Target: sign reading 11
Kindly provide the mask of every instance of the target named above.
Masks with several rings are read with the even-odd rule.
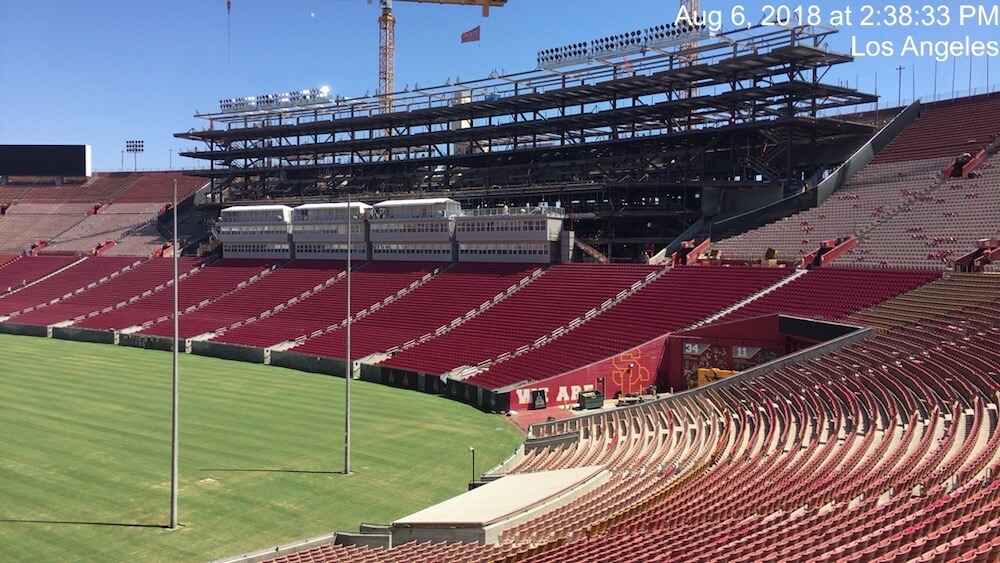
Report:
[[[733,359],[751,359],[762,349],[759,347],[733,346],[732,348],[731,355]]]

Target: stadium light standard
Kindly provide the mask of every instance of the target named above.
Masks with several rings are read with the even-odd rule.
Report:
[[[472,472],[472,477],[471,481],[473,484],[476,480],[476,466],[475,457],[476,451],[473,446],[469,446],[469,450],[471,454]]]
[[[137,171],[137,157],[138,153],[144,152],[144,140],[127,140],[125,152],[132,153],[134,160],[134,172]]]
[[[173,347],[172,398],[172,425],[171,458],[172,467],[171,474],[171,494],[170,529],[176,529],[178,525],[178,434],[178,395],[179,323],[178,257],[178,225],[177,202],[177,179],[173,183],[173,281]]]

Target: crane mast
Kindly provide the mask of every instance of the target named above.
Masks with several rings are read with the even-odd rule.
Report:
[[[690,17],[695,18],[700,17],[700,12],[701,0],[680,0],[681,6],[685,8]],[[682,97],[692,98],[698,95],[697,89],[689,88],[680,92]],[[684,57],[687,61],[688,65],[692,66],[697,63],[698,56],[696,52]],[[680,49],[683,51],[697,47],[698,42],[693,42],[681,46]]]
[[[393,0],[379,0],[382,15],[378,18],[379,30],[379,78],[377,90],[377,95],[381,96],[381,107],[383,112],[390,112],[392,108],[395,70],[395,18],[392,11],[393,5]],[[424,3],[477,6],[481,6],[483,17],[488,17],[490,7],[503,7],[508,0],[396,0]]]
[[[377,95],[382,96],[381,103],[383,112],[391,112],[392,104],[392,94],[395,90],[394,86],[395,64],[395,19],[392,13],[392,0],[380,0],[381,10],[381,15],[378,20],[379,28],[379,75],[377,91]]]

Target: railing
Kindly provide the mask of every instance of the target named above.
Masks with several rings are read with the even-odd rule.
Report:
[[[873,113],[880,110],[885,111],[905,107],[917,102],[928,103],[958,99],[993,93],[1000,92],[1000,83],[976,86],[962,90],[950,90],[942,92],[935,92],[914,97],[892,100],[883,95],[879,103],[865,104],[850,108],[840,108],[822,111],[817,114],[822,117],[843,116],[849,116],[861,113]]]
[[[383,307],[388,305],[403,296],[416,289],[447,268],[436,268],[432,272],[425,274],[422,278],[411,283],[408,287],[401,289],[394,294],[359,311],[349,318],[346,317],[338,323],[331,324],[324,328],[318,329],[307,335],[301,335],[293,340],[297,345],[301,344],[310,338],[314,338],[335,330],[345,327],[349,321],[353,323],[375,312]]]
[[[218,329],[215,333],[216,336],[220,336],[224,333],[249,323],[266,318],[316,293],[345,278],[348,272],[342,270],[338,275],[328,279],[324,282],[316,285],[313,289],[302,292],[301,294],[288,300],[284,303],[279,304],[269,310],[262,312],[257,315],[232,324],[227,327]]]
[[[179,172],[199,170],[208,170],[212,168],[206,164],[199,166],[172,166],[150,167],[128,168],[109,169],[94,171],[94,176],[106,174],[133,173],[152,173],[175,172]]]
[[[482,303],[479,307],[468,312],[464,316],[452,320],[449,325],[444,325],[440,327],[433,332],[425,334],[414,340],[409,341],[399,346],[385,350],[388,354],[393,355],[401,351],[405,350],[448,332],[468,320],[480,314],[511,295],[541,275],[545,270],[541,268],[535,270],[529,275],[524,277],[517,283],[511,286],[504,292],[497,294],[493,298]]]
[[[702,217],[688,228],[665,248],[649,259],[649,263],[653,265],[658,265],[666,263],[671,256],[679,249],[683,243],[693,238],[704,229],[705,223],[705,219]]]
[[[606,300],[597,307],[590,309],[582,316],[573,319],[565,325],[557,327],[547,334],[542,336],[532,343],[519,348],[512,353],[506,352],[492,359],[485,360],[481,363],[489,367],[495,363],[499,363],[522,355],[532,350],[544,346],[575,329],[619,303],[666,272],[666,268],[649,273],[644,279],[632,284],[629,289],[623,290],[614,297]]]
[[[817,206],[822,203],[833,193],[844,185],[858,172],[868,164],[894,139],[911,123],[919,116],[920,106],[918,101],[904,109],[843,164],[814,188],[763,207],[710,225],[711,241],[717,241],[734,236]]]

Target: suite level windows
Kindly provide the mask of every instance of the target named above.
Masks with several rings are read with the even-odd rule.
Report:
[[[262,244],[240,243],[224,244],[223,249],[224,253],[253,254],[275,254],[288,255],[290,249],[288,244]]]
[[[390,254],[397,255],[431,255],[450,256],[451,252],[450,245],[418,244],[377,244],[373,246],[373,253],[386,255]]]
[[[346,254],[348,248],[347,244],[322,244],[298,243],[296,246],[296,254]],[[353,242],[351,246],[353,249],[352,254],[365,254],[365,247],[364,243],[355,244]]]
[[[287,234],[288,230],[287,225],[253,225],[241,226],[225,224],[220,228],[223,235],[265,235],[278,234],[282,235]]]
[[[293,226],[293,232],[297,234],[327,234],[346,235],[347,231],[347,225],[346,224],[299,224]],[[361,236],[364,232],[363,224],[351,224],[351,233]]]
[[[412,219],[443,218],[447,216],[448,212],[443,209],[430,209],[422,208],[418,209],[406,208],[377,208],[372,211],[371,218],[377,220]],[[455,213],[459,210],[452,210],[451,213]]]
[[[535,256],[548,255],[549,251],[548,245],[542,244],[518,244],[514,245],[496,244],[460,244],[460,255],[473,256]]]
[[[525,219],[522,220],[486,221],[478,222],[460,222],[458,228],[458,232],[513,232],[536,231],[545,231],[547,223],[543,220],[533,220]]]
[[[449,228],[448,223],[441,221],[421,223],[392,223],[372,222],[371,229],[371,233],[388,233],[393,234],[412,233],[445,233],[449,232]]]

